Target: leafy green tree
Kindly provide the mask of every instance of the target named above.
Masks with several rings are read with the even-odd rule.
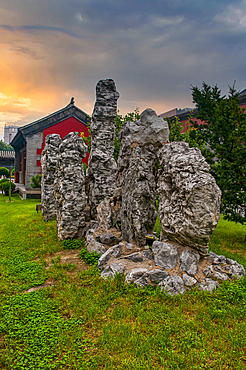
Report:
[[[194,147],[198,148],[202,150],[202,149],[206,148],[206,143],[197,133],[196,129],[194,129],[191,125],[192,115],[192,111],[189,117],[187,130],[183,133],[183,128],[184,130],[183,124],[176,115],[175,120],[173,123],[168,117],[164,119],[168,122],[170,128],[170,132],[169,137],[170,142],[177,141],[184,141],[188,143],[190,147]]]
[[[197,118],[201,120],[201,125],[196,121],[192,122],[198,137],[207,143],[206,147],[202,147],[202,152],[211,166],[211,171],[222,191],[222,198],[221,211],[224,215],[225,219],[243,224],[246,223],[246,124],[246,115],[243,109],[239,105],[239,92],[236,91],[234,86],[229,88],[229,92],[228,97],[221,95],[221,92],[217,86],[212,87],[203,82],[201,91],[198,87],[191,86],[193,100],[198,110]]]
[[[2,182],[0,186],[1,186],[1,190],[4,191],[4,192],[7,197],[9,194],[9,190],[11,186],[11,193],[15,190],[16,186],[12,181],[11,183],[8,179],[7,181]]]
[[[9,170],[8,169],[4,167],[0,167],[0,177],[3,176],[4,176],[8,177],[9,175]]]
[[[0,151],[14,151],[14,148],[11,146],[7,144],[5,144],[1,139],[0,141]]]

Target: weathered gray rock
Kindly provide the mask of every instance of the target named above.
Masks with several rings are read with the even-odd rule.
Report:
[[[87,230],[95,230],[99,228],[100,226],[98,221],[93,220],[92,219],[87,227]]]
[[[90,179],[90,193],[89,198],[91,209],[91,213],[92,217],[96,218],[96,208],[105,197],[111,197],[116,187],[116,174],[117,166],[113,156],[114,149],[115,131],[114,120],[117,113],[117,101],[119,97],[119,94],[116,90],[115,82],[111,79],[107,79],[98,81],[96,88],[96,100],[92,116],[91,125],[91,151],[89,160],[87,173]]]
[[[92,230],[88,230],[86,234],[86,242],[87,250],[90,252],[96,252],[101,255],[105,253],[106,252],[106,248],[100,243],[96,241],[94,236]]]
[[[209,278],[206,278],[204,282],[199,283],[199,289],[202,290],[206,291],[206,290],[210,292],[211,293],[215,290],[219,288],[219,284],[218,282],[213,280]]]
[[[129,243],[126,243],[125,245],[126,249],[131,250],[133,249],[133,244]]]
[[[99,258],[98,263],[98,268],[102,271],[109,260],[111,256],[111,255],[117,258],[121,256],[122,246],[121,242],[120,244],[114,246],[110,248]]]
[[[222,280],[228,280],[229,278],[227,274],[222,272],[214,272],[213,276],[215,279]]]
[[[57,216],[56,206],[56,202],[54,194],[54,184],[56,173],[59,156],[59,146],[61,142],[60,135],[56,134],[46,135],[45,142],[45,146],[41,156],[42,175],[41,188],[41,195],[42,213],[44,217],[45,221],[51,220],[53,218]]]
[[[108,279],[109,277],[113,277],[114,275],[114,273],[110,267],[111,266],[106,266],[106,267],[101,273],[101,277],[105,278],[103,279]]]
[[[226,262],[227,264],[232,265],[237,264],[237,262],[231,259],[227,258],[226,257]]]
[[[158,283],[164,279],[168,276],[168,273],[165,271],[158,269],[153,269],[155,270],[151,270],[146,274],[148,278],[149,278],[152,283]]]
[[[211,276],[214,271],[214,269],[212,265],[210,266],[209,266],[203,271],[204,275],[208,278],[211,277]]]
[[[97,207],[97,217],[101,227],[106,230],[107,230],[111,227],[112,223],[112,214],[111,210],[110,199],[109,197],[105,197],[105,199],[103,199]]]
[[[118,160],[117,181],[119,186],[122,186],[122,204],[120,213],[122,234],[123,240],[130,242],[134,240],[138,246],[144,246],[146,243],[146,234],[151,233],[155,224],[157,214],[155,210],[156,186],[154,172],[154,168],[157,158],[157,153],[160,147],[169,140],[169,131],[167,122],[157,116],[155,112],[151,109],[146,109],[140,116],[140,120],[135,122],[126,122],[119,134],[119,138],[121,145]]]
[[[144,251],[144,257],[148,258],[149,260],[153,259],[153,252],[149,249],[148,249]]]
[[[110,263],[101,273],[101,276],[105,279],[106,279],[110,277],[112,278],[113,277],[117,274],[123,274],[124,272],[125,266],[120,263],[118,264],[114,263]]]
[[[87,147],[77,132],[72,132],[65,136],[59,147],[59,156],[57,176],[54,185],[54,194],[56,199],[57,213],[57,217],[58,239],[63,240],[69,238],[76,238],[80,239],[85,233],[86,229],[85,216],[85,212],[84,212],[87,200],[85,192],[85,180],[82,159],[86,157],[87,151]]]
[[[123,257],[122,258],[130,260],[137,263],[138,262],[142,262],[143,260],[143,255],[141,253],[135,252],[137,253],[133,253],[129,255],[127,255]]]
[[[159,203],[159,214],[162,227],[161,234],[161,239],[167,239],[175,241],[185,246],[189,246],[197,250],[202,254],[206,255],[208,252],[208,243],[211,235],[218,222],[220,211],[221,192],[213,177],[209,172],[209,166],[202,155],[200,150],[196,148],[190,148],[188,144],[184,142],[173,142],[163,146],[159,154],[161,168],[160,168],[158,185]]]
[[[149,283],[146,275],[145,274],[138,279],[134,281],[134,284],[138,285],[137,286],[142,288],[147,286],[148,284],[149,286]]]
[[[126,276],[125,281],[125,282],[130,283],[136,283],[134,282],[143,276],[143,275],[149,271],[148,269],[144,268],[136,268],[131,270],[130,270]]]
[[[184,283],[181,277],[177,275],[173,276],[169,276],[163,280],[158,284],[161,288],[161,292],[163,290],[168,294],[174,296],[172,295],[176,295],[180,293],[183,294],[184,292]]]
[[[107,233],[101,235],[96,237],[96,240],[103,244],[105,244],[109,246],[112,246],[120,243],[121,241],[122,240],[116,237],[116,236],[112,234],[107,232]]]
[[[175,245],[168,243],[163,242],[155,241],[152,246],[152,250],[154,257],[155,265],[157,266],[161,265],[160,266],[166,269],[174,268],[177,266],[179,255],[179,247]]]
[[[195,278],[184,273],[182,277],[185,285],[189,287],[190,287],[194,286],[197,282],[197,280]]]
[[[235,261],[234,262],[236,263],[225,267],[225,268],[232,279],[240,278],[245,276],[245,270],[243,266]]]
[[[198,265],[200,257],[200,255],[199,254],[194,252],[189,249],[185,248],[180,257],[180,268],[188,274],[194,276],[198,271]]]
[[[109,266],[113,272],[117,273],[122,274],[124,273],[125,267],[122,263],[116,264],[118,263],[111,263]]]

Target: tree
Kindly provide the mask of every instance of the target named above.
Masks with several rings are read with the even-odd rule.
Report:
[[[212,87],[203,82],[201,91],[198,87],[191,86],[193,101],[196,105],[198,112],[197,118],[204,122],[199,125],[196,121],[192,121],[193,126],[196,130],[197,136],[205,141],[207,145],[201,149],[208,162],[211,166],[211,172],[222,191],[222,198],[221,211],[224,215],[225,219],[243,224],[246,223],[246,115],[243,109],[239,105],[239,93],[235,89],[235,83],[232,88],[229,85],[229,92],[228,97],[222,95],[217,85]]]
[[[170,118],[166,117],[165,119],[168,123],[170,128],[170,132],[169,137],[170,142],[176,141],[176,142],[180,141],[184,141],[188,143],[190,147],[195,147],[201,149],[206,148],[206,143],[197,133],[196,129],[193,128],[190,123],[192,119],[192,111],[189,117],[189,122],[187,130],[183,133],[184,128],[182,123],[176,115],[175,117],[175,121],[171,122]]]
[[[4,167],[0,167],[0,177],[3,176],[8,177],[9,175],[9,170],[8,169]]]
[[[7,144],[5,144],[1,139],[0,141],[0,151],[14,151],[14,148],[11,146]]]

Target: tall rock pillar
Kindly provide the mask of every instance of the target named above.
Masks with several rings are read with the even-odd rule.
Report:
[[[41,193],[41,197],[42,211],[45,221],[51,220],[53,218],[57,216],[56,207],[56,202],[54,194],[54,184],[57,167],[59,156],[59,146],[61,142],[60,135],[56,134],[51,134],[46,136],[45,143],[45,147],[42,152],[41,161],[42,170]]]
[[[156,185],[154,171],[155,166],[159,149],[169,141],[169,130],[167,122],[157,115],[154,110],[149,108],[141,113],[139,121],[133,122],[126,122],[119,134],[119,138],[121,145],[118,161],[118,183],[122,188],[122,204],[120,213],[122,234],[123,240],[130,242],[134,242],[139,246],[144,246],[146,243],[145,235],[149,232],[153,231],[156,219],[155,205],[156,197]]]
[[[97,213],[96,209],[100,202],[107,197],[111,197],[116,186],[116,176],[117,166],[113,157],[114,149],[115,131],[114,120],[117,114],[117,101],[119,97],[119,94],[116,90],[115,82],[111,79],[107,79],[98,81],[96,88],[96,101],[92,115],[91,126],[91,152],[90,154],[87,173],[90,179],[90,193],[89,198],[91,210],[91,217],[94,219]]]
[[[59,151],[60,155],[59,159],[57,176],[55,182],[55,187],[54,191],[56,199],[57,213],[57,218],[58,238],[62,240],[70,238],[75,238],[79,239],[84,236],[86,227],[85,218],[85,209],[87,198],[85,192],[85,179],[82,159],[86,157],[87,151],[87,147],[77,132],[72,132],[65,136],[59,147]]]

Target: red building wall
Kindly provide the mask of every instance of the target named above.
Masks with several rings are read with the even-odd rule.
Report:
[[[62,139],[71,132],[75,132],[84,133],[85,138],[86,136],[87,138],[89,134],[87,126],[80,121],[73,117],[70,117],[48,128],[43,131],[43,138],[42,149],[37,149],[37,155],[41,155],[45,145],[45,139],[47,135],[52,134],[59,134],[61,138]],[[87,164],[88,164],[89,152],[86,157],[83,161]],[[37,161],[37,166],[41,166],[41,162],[39,161],[41,160]]]

